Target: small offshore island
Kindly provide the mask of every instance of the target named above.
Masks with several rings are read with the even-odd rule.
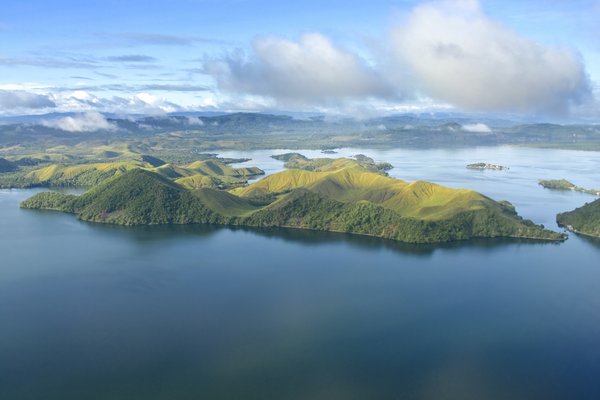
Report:
[[[555,190],[568,191],[574,191],[593,195],[600,196],[600,190],[592,189],[587,189],[577,186],[569,181],[565,179],[560,179],[558,180],[540,180],[539,185],[547,189]]]
[[[503,170],[507,170],[510,168],[500,165],[481,162],[480,162],[478,163],[469,164],[465,167],[469,169],[480,170],[496,170],[498,171]]]
[[[249,185],[237,186],[238,182],[226,189],[214,184],[214,179],[222,183],[218,175],[220,171],[211,169],[211,179],[193,179],[192,183],[180,178],[172,178],[158,167],[136,168],[120,171],[79,196],[53,192],[39,193],[21,203],[21,208],[60,211],[75,214],[80,220],[125,225],[186,224],[212,224],[255,227],[282,227],[341,232],[372,236],[412,243],[435,243],[480,238],[505,237],[557,241],[566,240],[566,235],[548,230],[520,217],[509,202],[498,202],[471,190],[449,188],[423,181],[407,182],[388,177],[385,171],[392,166],[386,163],[375,163],[370,157],[309,159],[297,153],[274,156],[285,162],[289,169],[269,176]],[[263,172],[259,170],[225,171],[242,175]]]

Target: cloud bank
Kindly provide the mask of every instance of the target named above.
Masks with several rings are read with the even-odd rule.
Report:
[[[570,105],[584,100],[591,92],[583,64],[578,55],[567,49],[544,46],[521,36],[487,17],[476,1],[454,1],[428,4],[414,9],[404,24],[393,31],[392,39],[396,56],[410,67],[424,92],[431,96],[468,110],[495,111],[565,113]]]
[[[566,114],[572,105],[591,99],[590,86],[583,63],[577,53],[569,49],[545,46],[524,37],[486,16],[477,0],[455,0],[428,3],[416,7],[390,31],[384,51],[374,51],[371,58],[377,61],[373,64],[349,50],[337,47],[327,37],[316,33],[303,35],[296,41],[273,37],[256,39],[248,56],[238,53],[204,63],[204,70],[214,78],[221,92],[239,95],[261,96],[272,100],[278,105],[297,104],[301,105],[332,104],[349,100],[364,101],[374,99],[396,102],[410,92],[414,100],[424,98],[446,103],[464,111],[507,112],[549,114]]]
[[[257,39],[253,44],[251,56],[247,57],[241,54],[233,54],[221,60],[208,61],[205,65],[205,71],[215,78],[219,87],[228,92],[265,96],[277,99],[280,103],[289,104],[321,103],[348,98],[393,97],[394,91],[380,74],[357,55],[347,50],[337,47],[327,38],[321,34],[314,33],[302,35],[297,42],[275,37]]]
[[[0,109],[10,110],[17,109],[39,109],[56,107],[55,102],[48,95],[32,93],[21,90],[0,90]]]
[[[490,133],[492,132],[491,128],[487,125],[482,123],[476,123],[472,124],[466,124],[462,126],[462,130],[467,131],[465,132],[480,133]]]
[[[60,118],[53,120],[43,121],[41,125],[69,132],[92,132],[100,130],[112,130],[116,129],[116,126],[108,121],[103,115],[97,112],[91,111],[73,117],[69,116]]]

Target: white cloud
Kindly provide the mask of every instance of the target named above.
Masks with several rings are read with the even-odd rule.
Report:
[[[161,114],[183,110],[183,107],[164,98],[147,93],[140,93],[134,94],[128,97],[114,96],[109,98],[105,97],[99,97],[87,91],[80,90],[69,92],[57,92],[55,96],[59,111],[69,111],[84,112],[88,111],[109,112],[126,115],[127,114]]]
[[[37,109],[52,108],[57,107],[55,103],[51,98],[51,97],[45,94],[38,94],[20,90],[0,90],[0,109],[8,110],[19,109]]]
[[[378,97],[390,98],[394,96],[394,91],[378,72],[368,65],[363,59],[347,50],[336,47],[329,39],[319,33],[304,34],[297,42],[274,37],[257,39],[254,43],[251,56],[247,58],[240,54],[230,55],[224,59],[205,63],[205,70],[216,79],[220,89],[227,92],[264,96],[275,99],[284,104],[307,104],[334,102],[343,99]]]
[[[486,16],[477,1],[445,1],[430,3],[416,7],[405,22],[393,32],[393,43],[399,65],[408,65],[416,77],[418,87],[429,96],[469,110],[531,112],[566,112],[571,104],[585,99],[590,92],[584,66],[578,55],[567,49],[544,46],[521,36]]]
[[[482,123],[475,123],[473,124],[468,124],[462,125],[462,130],[469,132],[478,133],[490,133],[492,132],[491,128],[487,125]]]
[[[69,132],[91,132],[101,130],[112,130],[116,129],[116,126],[108,121],[101,113],[90,111],[73,117],[69,116],[51,120],[43,121],[42,125],[49,127],[63,130]]]
[[[204,122],[198,117],[187,117],[187,122],[189,125],[196,126],[203,126],[204,124]]]

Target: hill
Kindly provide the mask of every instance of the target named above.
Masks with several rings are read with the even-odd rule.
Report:
[[[600,237],[600,199],[598,199],[581,207],[569,212],[561,213],[557,215],[557,221],[559,225],[577,233],[592,236]]]
[[[80,196],[76,196],[53,192],[43,192],[25,201],[21,206],[25,208],[47,209],[75,213],[80,219],[89,221],[127,225],[175,224],[200,222],[226,222],[219,218],[213,221],[214,217],[219,217],[194,196],[192,192],[185,189],[168,179],[156,173],[140,169],[134,169],[108,180],[97,186]]]
[[[0,158],[0,173],[10,172],[14,172],[18,169],[18,165],[15,163],[8,160],[4,158]]]
[[[247,187],[234,189],[229,192],[207,188],[189,190],[158,173],[141,169],[127,171],[101,184],[78,197],[48,192],[38,194],[22,203],[23,208],[58,210],[76,214],[78,218],[90,221],[128,225],[147,224],[177,224],[204,223],[261,227],[286,227],[354,233],[416,243],[424,243],[462,240],[477,237],[519,237],[549,240],[563,240],[565,236],[547,230],[519,217],[511,206],[497,202],[470,190],[447,188],[426,182],[403,182],[355,165],[334,171],[318,172],[291,170],[272,175]]]
[[[234,168],[217,159],[200,160],[187,165],[177,165],[166,163],[160,159],[152,156],[134,154],[125,158],[119,157],[109,162],[89,162],[74,164],[52,163],[44,166],[31,169],[14,177],[7,185],[0,186],[29,187],[41,186],[46,187],[92,187],[108,179],[134,169],[143,169],[154,172],[173,180],[190,189],[196,189],[201,187],[224,188],[229,188],[246,184],[249,178],[265,173],[256,167]]]

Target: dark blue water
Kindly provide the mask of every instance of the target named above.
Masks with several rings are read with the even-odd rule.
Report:
[[[0,191],[0,399],[455,399],[600,399],[600,241],[573,236],[563,245],[507,241],[479,241],[438,246],[412,246],[371,238],[293,230],[236,230],[207,227],[123,228],[83,223],[66,214],[20,210],[17,205],[33,191]],[[534,185],[537,173],[514,171],[507,175],[456,171],[445,176],[464,176],[460,186],[469,186],[467,179],[489,188],[515,183],[515,189],[503,197],[521,206],[527,216],[551,227],[555,209],[571,209],[595,198],[576,193],[551,192]],[[566,177],[576,182],[593,180],[592,175],[577,172],[576,162]],[[579,153],[583,163],[596,162],[595,153]],[[534,170],[548,168],[541,154]],[[456,164],[465,160],[459,153]],[[432,172],[421,165],[424,174]]]

